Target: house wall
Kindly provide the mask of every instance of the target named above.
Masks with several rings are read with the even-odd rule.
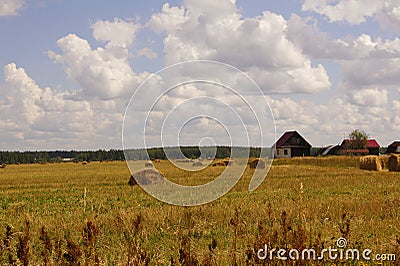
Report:
[[[275,158],[291,158],[292,154],[291,152],[291,148],[279,148],[275,150]],[[286,149],[286,153],[285,151]]]
[[[379,155],[379,148],[368,148],[370,156],[371,155]]]
[[[292,148],[292,149],[291,153],[292,157],[299,157],[306,156],[310,156],[310,149],[306,148]]]

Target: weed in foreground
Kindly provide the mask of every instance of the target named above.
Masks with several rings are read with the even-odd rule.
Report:
[[[18,236],[17,255],[18,258],[22,265],[27,266],[29,265],[29,260],[31,240],[30,229],[30,222],[29,218],[26,218],[23,232]]]
[[[137,266],[148,265],[150,261],[148,254],[142,247],[142,242],[140,238],[142,231],[142,220],[143,218],[141,214],[137,215],[134,219],[125,213],[117,214],[117,223],[121,233],[127,254],[127,266]]]
[[[186,208],[181,221],[180,236],[179,260],[180,265],[195,266],[199,265],[199,262],[196,256],[192,250],[192,231],[195,225],[195,223],[192,218],[192,212],[190,208]]]
[[[82,256],[82,252],[81,249],[78,244],[76,244],[70,237],[67,241],[66,251],[63,255],[64,261],[65,259],[65,264],[69,266],[79,266],[81,265],[80,261]]]
[[[96,246],[97,238],[99,234],[99,229],[94,222],[90,221],[87,221],[82,233],[82,237],[84,246],[85,260],[85,265],[89,265],[91,261],[92,263],[93,261],[94,265],[99,265],[100,261],[98,255],[96,251]]]
[[[51,259],[53,251],[53,244],[51,240],[50,236],[45,226],[42,226],[39,238],[44,248],[41,253],[42,259],[43,257],[43,262],[44,266],[47,266],[52,265],[52,261]]]

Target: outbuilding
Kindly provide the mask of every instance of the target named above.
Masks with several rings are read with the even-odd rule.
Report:
[[[287,158],[305,156],[310,156],[310,153],[312,145],[307,141],[296,131],[288,131],[283,134],[277,141],[272,148],[274,150],[274,154],[275,158]]]

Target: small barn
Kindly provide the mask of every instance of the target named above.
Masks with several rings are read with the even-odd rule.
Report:
[[[370,155],[379,155],[379,151],[380,147],[379,143],[374,139],[368,139],[367,141],[366,148],[364,149],[353,149],[349,148],[351,147],[352,140],[346,139],[344,139],[340,146],[339,150],[337,152],[338,155],[353,155],[357,156]]]
[[[274,158],[287,158],[303,156],[310,156],[310,153],[312,145],[308,142],[296,131],[288,131],[283,134],[277,141],[272,148],[274,149]]]
[[[330,145],[326,147],[323,147],[317,155],[326,156],[332,155],[336,155],[340,147],[339,145]]]
[[[388,154],[395,153],[399,154],[400,152],[400,141],[395,141],[389,145],[386,152]]]

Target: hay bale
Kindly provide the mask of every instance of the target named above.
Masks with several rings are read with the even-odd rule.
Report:
[[[203,166],[203,163],[199,161],[195,162],[193,162],[192,166]]]
[[[224,159],[223,162],[225,165],[226,166],[232,166],[234,163],[234,161],[229,159]]]
[[[388,160],[388,170],[391,171],[400,171],[400,155],[395,154],[391,154]]]
[[[379,156],[374,155],[370,155],[368,156],[364,156],[360,158],[360,164],[359,168],[364,170],[381,171],[383,170],[382,165],[382,161],[379,157]]]
[[[188,163],[193,162],[192,160],[188,159],[177,159],[176,162],[184,163]]]
[[[250,168],[255,169],[265,169],[266,166],[266,162],[264,160],[257,158],[252,160],[251,160],[249,164],[250,166]]]
[[[387,170],[388,168],[388,164],[389,156],[382,155],[380,156],[379,157],[381,161],[381,163],[382,169]]]
[[[153,165],[151,161],[149,161],[145,163],[145,167],[153,167]]]
[[[132,186],[137,185],[137,182],[133,175],[131,175],[129,180],[128,183],[131,187]]]
[[[226,164],[222,161],[218,161],[214,163],[213,162],[212,166],[226,166]]]
[[[5,165],[4,163],[0,165],[1,170],[2,169],[6,168],[6,163]]]
[[[143,185],[150,185],[162,183],[164,180],[164,176],[156,170],[154,169],[144,169],[133,173],[130,177],[128,184],[131,186],[137,185],[139,183]]]
[[[82,164],[82,165],[86,165],[87,163],[87,161],[83,161]]]

